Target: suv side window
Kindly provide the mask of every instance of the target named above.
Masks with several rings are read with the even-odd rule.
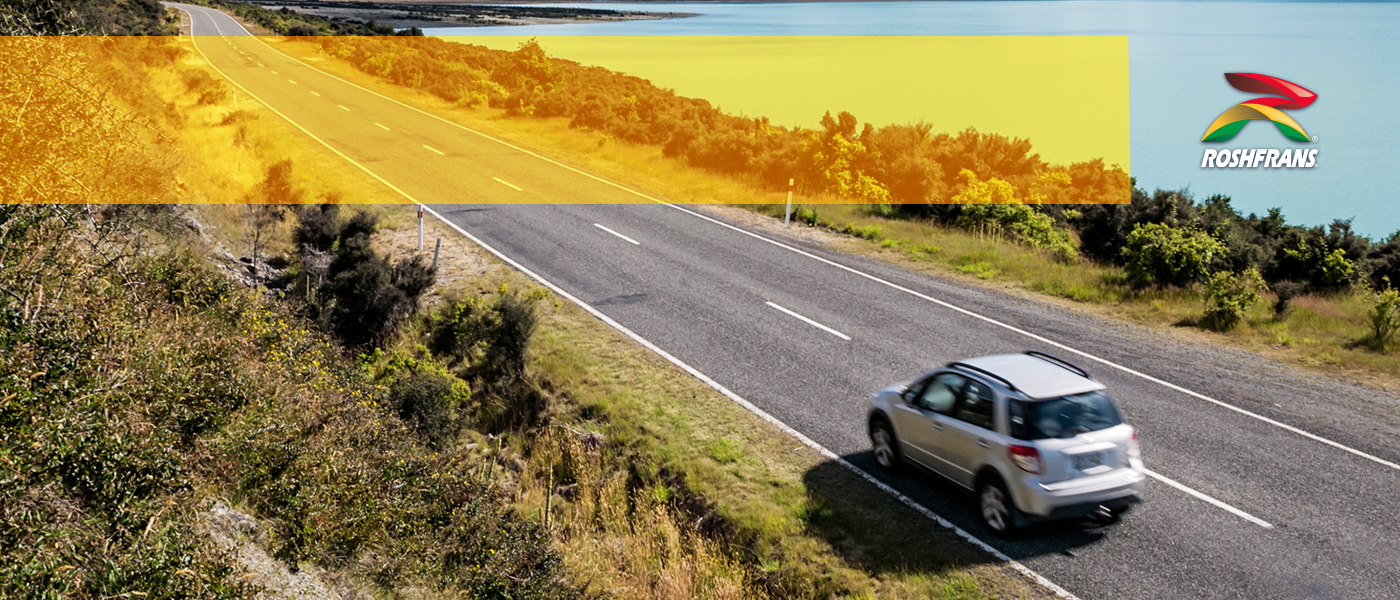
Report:
[[[961,400],[951,415],[954,418],[985,429],[994,430],[994,397],[989,387],[975,380],[969,380],[967,387],[962,396]]]
[[[959,392],[967,380],[962,376],[951,373],[940,373],[930,380],[916,400],[917,405],[921,408],[942,414],[948,414],[952,411],[959,396]]]

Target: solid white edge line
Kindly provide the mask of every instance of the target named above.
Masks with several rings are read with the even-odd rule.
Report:
[[[1145,474],[1179,490],[1260,526],[1266,529],[1274,529],[1273,525],[1265,521],[1205,494],[1184,485],[1148,469],[1144,469]]]
[[[902,502],[977,546],[1062,598],[1078,600],[1073,594],[950,522],[862,470],[856,467],[707,377],[609,318],[597,310],[533,273],[443,217],[432,209],[424,206],[425,210],[494,255],[583,308],[588,312],[684,370],[751,411],[870,482]],[[1005,324],[834,262],[658,199],[492,137],[383,95],[315,68],[270,46],[253,36],[272,51],[339,81],[469,132],[627,192],[723,226],[752,237],[831,265],[938,304],[1014,331],[1136,375],[1297,432],[1400,470],[1400,466],[1209,398]],[[352,164],[415,204],[423,205],[386,180],[351,159]],[[347,156],[307,130],[268,106],[274,112],[337,155],[349,160]],[[233,81],[236,86],[257,99],[250,91]],[[233,82],[206,58],[213,68]]]
[[[571,302],[647,349],[675,365],[700,381],[819,453],[849,470],[916,511],[971,543],[1058,596],[1070,600],[1078,600],[1078,597],[910,498],[842,458],[823,446],[782,422],[714,380],[609,317],[588,304],[530,270],[444,217],[432,208],[419,204],[429,213],[502,261]]]
[[[771,307],[787,314],[835,336],[847,341],[851,340],[850,337],[842,333],[809,318],[776,304],[770,301],[765,303]]]
[[[702,373],[656,346],[577,298],[561,289],[485,243],[380,176],[349,157],[266,103],[258,100],[263,105],[311,138],[411,202],[418,205],[444,223],[503,261],[582,308],[589,313],[686,372],[826,457],[836,462],[941,526],[952,531],[969,542],[1056,595],[1067,600],[1080,600],[1075,595],[947,520],[859,468],[755,406]],[[233,80],[212,64],[195,43],[195,48],[216,71],[256,100],[257,96]],[[414,110],[419,110],[400,102],[393,101]],[[282,53],[268,46],[274,52]],[[356,87],[353,83],[342,81]]]
[[[425,144],[424,143],[423,147],[431,151],[440,155],[445,155],[445,153],[432,147]]]
[[[1253,418],[1399,471],[1400,464],[1395,463],[1252,412],[1195,392],[1116,363],[1062,344],[934,298],[877,277],[801,250],[656,198],[491,136],[354,83],[317,68],[276,49],[254,36],[270,50],[330,77],[374,95],[450,125],[626,192],[712,222],[796,253],[836,267],[895,289],[1001,327],[1132,375]]]
[[[943,301],[836,262],[742,229],[688,209],[657,200],[662,204],[785,249],[936,304],[1074,354],[1193,397],[1259,420],[1299,435],[1331,446],[1396,470],[1400,470],[1399,464],[1344,445],[1242,408],[1237,407],[1094,355]]]
[[[517,191],[523,191],[523,189],[508,182],[498,177],[493,177],[492,179]]]
[[[629,237],[623,235],[609,228],[595,222],[593,225],[611,234],[635,245],[641,245],[637,241]]]

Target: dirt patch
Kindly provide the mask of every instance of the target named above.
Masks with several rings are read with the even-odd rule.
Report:
[[[431,265],[439,239],[442,246],[437,251],[437,273],[435,285],[423,298],[425,306],[432,307],[442,301],[442,293],[457,287],[464,280],[480,280],[504,268],[463,235],[447,226],[429,213],[424,215],[423,251],[418,251],[418,236],[416,222],[416,206],[400,206],[386,207],[386,212],[399,213],[395,219],[405,219],[411,225],[397,229],[383,228],[372,237],[374,246],[394,260],[418,254]]]

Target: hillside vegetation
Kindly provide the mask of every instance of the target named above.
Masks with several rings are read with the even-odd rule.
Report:
[[[1067,166],[1046,165],[1030,151],[1030,141],[974,132],[936,134],[921,124],[874,127],[847,113],[823,116],[818,130],[773,127],[764,120],[728,116],[702,100],[679,97],[644,80],[547,56],[533,40],[511,53],[432,39],[341,38],[304,40],[367,77],[432,96],[442,110],[502,135],[545,145],[610,176],[677,199],[745,205],[774,216],[783,208],[753,202],[780,202],[789,176],[797,180],[797,221],[862,238],[869,244],[850,248],[911,266],[968,275],[1107,308],[1113,314],[1159,325],[1192,327],[1219,332],[1241,345],[1316,366],[1400,375],[1394,352],[1400,319],[1394,287],[1400,280],[1400,231],[1379,241],[1355,234],[1348,219],[1321,226],[1290,225],[1279,210],[1243,215],[1221,193],[1199,200],[1188,191],[1146,190],[1117,169],[1092,160]]]
[[[300,577],[344,596],[542,598],[607,597],[636,598],[1037,597],[1041,591],[847,472],[794,445],[791,438],[582,313],[498,266],[444,288],[424,258],[385,251],[397,212],[338,204],[383,194],[367,177],[338,175],[329,156],[255,103],[227,107],[223,85],[173,40],[8,39],[0,41],[0,62],[39,75],[0,81],[0,120],[26,126],[3,129],[0,194],[27,202],[0,207],[0,589],[4,597],[238,598],[293,593],[279,582]],[[218,270],[208,258],[232,247],[247,255]],[[172,202],[241,201],[242,206],[181,208]],[[26,111],[22,97],[47,110]]]

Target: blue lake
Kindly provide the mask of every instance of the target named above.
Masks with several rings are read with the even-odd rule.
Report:
[[[1316,225],[1353,217],[1356,231],[1380,239],[1400,229],[1400,109],[1400,3],[1284,2],[1184,2],[1050,1],[1042,2],[891,2],[562,4],[582,8],[698,13],[702,16],[679,19],[508,27],[432,29],[431,35],[585,36],[592,35],[696,36],[1011,35],[1125,35],[1129,37],[1132,156],[1132,172],[1141,188],[1189,189],[1199,198],[1218,193],[1229,195],[1242,213],[1257,212],[1280,206],[1291,223]],[[1225,82],[1224,72],[1256,72],[1284,78],[1314,91],[1319,99],[1309,107],[1288,112],[1318,141],[1309,145],[1288,141],[1267,122],[1254,122],[1228,143],[1204,144],[1199,141],[1210,121],[1234,104],[1260,95],[1237,91]],[[1310,169],[1217,169],[1200,167],[1205,148],[1317,148],[1317,166]],[[646,74],[657,86],[679,87],[663,75]]]

